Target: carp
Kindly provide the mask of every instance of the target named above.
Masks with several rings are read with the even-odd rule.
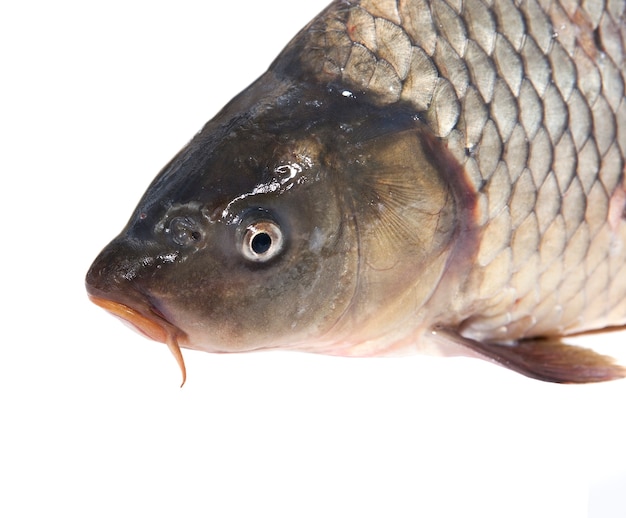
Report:
[[[278,348],[348,356],[375,356],[414,352],[478,355],[539,380],[578,383],[626,377],[626,369],[604,355],[562,342],[567,335],[626,325],[626,99],[626,1],[582,2],[574,0],[336,0],[299,32],[260,78],[227,104],[156,176],[122,231],[97,257],[85,277],[90,300],[134,326],[141,333],[170,347],[186,377],[180,346],[216,353]]]

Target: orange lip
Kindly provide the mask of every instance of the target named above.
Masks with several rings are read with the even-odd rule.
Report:
[[[93,303],[101,307],[130,325],[139,332],[149,338],[158,342],[165,343],[173,354],[179,366],[182,376],[181,388],[186,380],[186,369],[184,361],[177,339],[178,332],[175,328],[164,321],[160,321],[160,317],[155,315],[151,318],[144,315],[124,304],[107,299],[102,298],[89,294],[88,296]]]

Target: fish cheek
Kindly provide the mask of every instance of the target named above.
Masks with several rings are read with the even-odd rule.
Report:
[[[348,267],[349,262],[354,260],[354,252],[343,224],[336,197],[329,197],[321,187],[291,191],[284,203],[259,203],[281,212],[281,220],[290,222],[285,226],[287,243],[284,252],[267,263],[248,261],[238,250],[232,225],[217,224],[204,249],[188,256],[168,269],[156,283],[154,293],[165,316],[187,334],[190,347],[219,352],[232,352],[292,345],[316,339],[334,324],[352,296],[354,267]],[[293,208],[285,211],[284,204]]]
[[[322,184],[305,190],[307,196],[292,196],[289,200],[290,210],[283,211],[282,218],[290,221],[289,243],[284,254],[274,263],[266,265],[256,265],[242,264],[238,273],[231,272],[233,282],[229,283],[229,291],[223,291],[228,309],[221,317],[227,322],[234,341],[241,340],[247,348],[268,347],[287,347],[318,340],[333,326],[350,302],[353,295],[356,271],[356,252],[350,239],[349,228],[345,225],[335,196],[329,196]]]

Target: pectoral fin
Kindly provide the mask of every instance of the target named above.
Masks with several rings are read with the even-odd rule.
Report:
[[[442,335],[456,343],[470,349],[483,357],[529,377],[544,381],[558,383],[585,383],[614,380],[626,377],[626,367],[617,364],[613,358],[597,353],[593,350],[564,343],[557,337],[522,340],[512,345],[485,342],[481,342],[464,337],[453,331],[443,330],[438,330],[437,334]]]

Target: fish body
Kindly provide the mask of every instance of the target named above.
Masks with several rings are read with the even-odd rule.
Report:
[[[179,346],[215,352],[284,348],[342,355],[367,356],[413,351],[479,355],[541,380],[564,382],[597,381],[625,376],[626,371],[608,358],[561,342],[563,335],[626,325],[626,98],[626,1],[597,2],[513,0],[336,0],[297,35],[262,76],[223,108],[164,168],[149,187],[122,233],[101,252],[86,276],[87,291],[94,302],[131,323],[149,337],[168,344],[183,366]]]

